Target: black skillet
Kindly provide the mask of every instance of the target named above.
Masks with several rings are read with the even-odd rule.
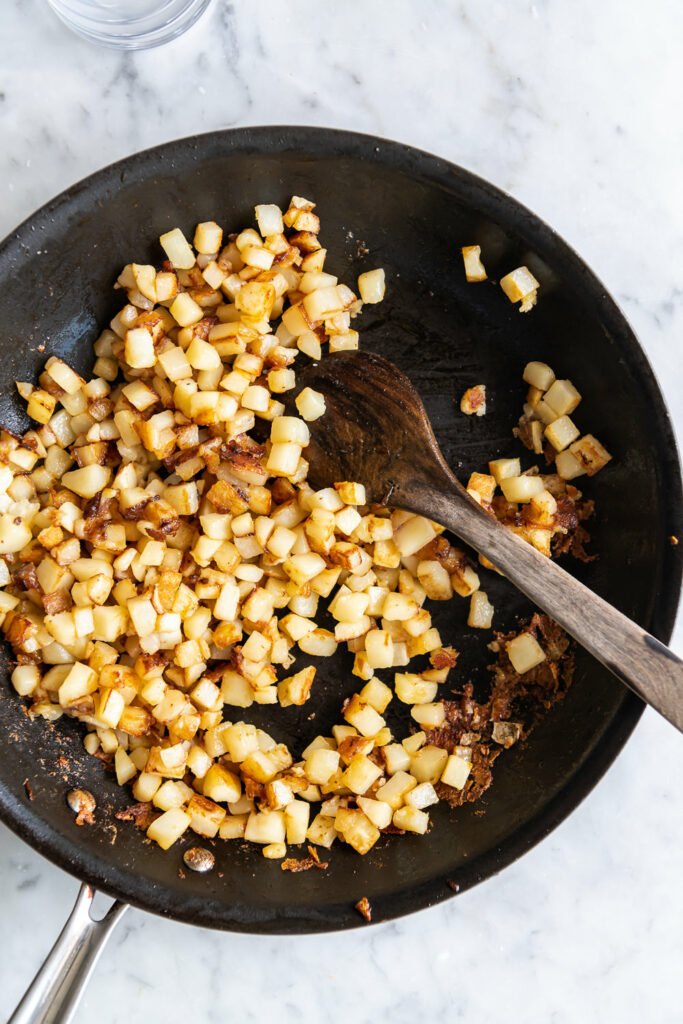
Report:
[[[163,254],[153,239],[177,224],[190,234],[196,221],[216,219],[229,230],[251,223],[255,202],[285,203],[293,192],[317,202],[330,269],[353,287],[359,271],[384,266],[388,295],[381,306],[366,308],[358,322],[362,344],[393,360],[418,386],[445,457],[462,479],[498,455],[528,455],[511,433],[525,396],[520,372],[529,359],[542,359],[576,382],[584,397],[575,418],[583,431],[595,433],[615,457],[609,467],[584,487],[597,504],[592,546],[600,560],[568,567],[615,606],[666,642],[671,635],[681,583],[681,549],[668,541],[683,531],[680,469],[669,416],[647,360],[621,312],[591,271],[553,231],[513,199],[458,166],[402,145],[347,132],[297,127],[264,127],[218,132],[169,143],[118,162],[69,189],[21,225],[0,247],[1,423],[26,428],[12,382],[35,379],[47,356],[55,352],[85,372],[91,367],[91,342],[120,305],[111,287],[121,266],[132,260],[158,262]],[[352,904],[367,895],[377,923],[429,906],[453,895],[447,879],[463,890],[497,873],[546,835],[577,806],[616,757],[644,706],[584,652],[578,652],[575,682],[564,702],[552,710],[526,743],[497,760],[494,786],[479,804],[453,812],[439,806],[429,836],[382,840],[364,859],[343,848],[333,849],[328,870],[291,874],[238,843],[216,844],[217,870],[210,875],[179,877],[183,845],[165,854],[113,815],[131,801],[99,763],[84,753],[79,725],[62,718],[54,727],[28,720],[8,681],[6,653],[0,693],[0,818],[24,839],[65,870],[127,903],[177,920],[237,931],[300,933],[355,927],[364,924]],[[309,708],[244,713],[296,749],[330,726],[358,681],[350,675],[351,656],[341,655],[320,664],[313,721]],[[522,316],[492,281],[474,286],[465,282],[459,246],[481,243],[491,279],[525,263],[542,283],[538,307]],[[483,693],[487,682],[486,636],[466,629],[466,601],[437,606],[436,618],[444,639],[462,652],[455,680],[472,680]],[[486,573],[486,588],[496,608],[495,628],[509,629],[531,611],[522,595],[496,575]],[[87,784],[99,803],[95,827],[76,828],[63,796],[73,784]],[[484,418],[466,418],[457,411],[462,391],[476,382],[487,385],[488,411]],[[54,767],[61,755],[69,767]]]

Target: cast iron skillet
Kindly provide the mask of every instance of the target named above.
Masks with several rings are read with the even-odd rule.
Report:
[[[111,287],[122,264],[163,255],[153,239],[178,224],[190,235],[197,221],[217,219],[230,230],[252,222],[254,202],[285,202],[293,192],[317,201],[330,268],[353,287],[358,272],[381,265],[387,273],[387,299],[361,314],[362,343],[393,360],[418,385],[443,452],[463,479],[492,457],[517,454],[530,461],[510,432],[523,404],[522,367],[530,358],[548,361],[560,377],[573,377],[585,397],[575,417],[583,431],[595,433],[615,456],[608,469],[584,486],[599,508],[592,541],[600,560],[570,567],[604,597],[666,643],[674,621],[681,580],[681,553],[667,539],[683,532],[680,470],[671,425],[651,369],[628,324],[601,284],[572,250],[540,220],[508,196],[453,164],[401,145],[353,133],[297,127],[268,127],[211,133],[167,144],[119,162],[67,190],[19,227],[0,247],[1,422],[25,429],[12,382],[35,379],[49,353],[59,354],[84,372],[91,367],[91,343],[118,307]],[[204,926],[251,932],[302,933],[354,927],[364,923],[352,904],[367,895],[377,923],[429,906],[453,895],[447,878],[464,890],[499,871],[541,839],[576,807],[615,758],[642,712],[642,703],[588,656],[578,652],[576,680],[565,701],[551,711],[527,742],[498,759],[493,787],[480,803],[454,812],[439,806],[429,836],[382,840],[364,859],[341,847],[331,851],[329,870],[291,874],[239,843],[216,844],[217,871],[208,876],[179,877],[183,844],[165,854],[112,815],[132,800],[82,748],[80,725],[63,719],[53,727],[29,720],[8,682],[6,653],[0,691],[0,817],[38,851],[75,876],[141,909]],[[321,662],[313,706],[287,710],[249,709],[244,717],[263,724],[296,750],[338,718],[341,702],[357,685],[348,655]],[[480,242],[492,279],[524,262],[541,281],[540,304],[529,315],[520,315],[494,283],[466,284],[459,246]],[[486,687],[487,635],[466,629],[467,601],[437,606],[437,621],[445,640],[463,652],[454,678]],[[531,609],[506,581],[487,572],[484,586],[496,606],[495,627],[510,628]],[[92,789],[99,807],[95,826],[76,828],[63,795],[75,783]],[[475,383],[487,384],[489,410],[484,418],[466,418],[457,411],[462,390]]]

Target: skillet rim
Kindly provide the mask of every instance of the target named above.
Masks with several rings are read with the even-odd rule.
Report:
[[[271,125],[217,130],[172,140],[120,159],[68,187],[24,220],[0,244],[0,264],[18,254],[22,238],[64,205],[77,203],[117,187],[130,175],[144,176],[148,167],[187,150],[196,152],[195,160],[224,151],[252,152],[256,155],[276,152],[348,157],[378,163],[456,194],[465,203],[473,196],[493,220],[501,209],[541,247],[552,250],[557,260],[583,280],[612,333],[617,335],[652,407],[654,428],[666,451],[661,461],[662,491],[668,495],[665,534],[683,535],[683,490],[680,461],[669,411],[645,352],[619,306],[586,263],[548,224],[508,193],[458,165],[415,147],[376,136],[339,129],[285,125]],[[191,895],[177,907],[178,895],[149,888],[127,868],[112,868],[82,849],[77,841],[60,835],[26,804],[7,793],[0,777],[0,820],[36,851],[74,877],[137,908],[182,922],[230,931],[269,934],[308,934],[368,926],[349,904],[333,904],[319,908],[302,908],[297,916],[266,919],[244,906],[236,919],[198,909]],[[529,822],[472,864],[458,867],[459,893],[498,873],[546,837],[582,802],[618,756],[637,723],[646,705],[628,690],[599,743],[568,782]],[[434,905],[455,895],[443,875],[421,886],[373,900],[373,924],[388,921]],[[663,642],[669,642],[676,617],[683,572],[682,558],[665,559],[648,627]]]

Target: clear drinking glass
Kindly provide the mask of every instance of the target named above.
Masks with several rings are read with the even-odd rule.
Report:
[[[51,7],[64,23],[80,35],[94,42],[115,48],[132,50],[149,48],[161,45],[182,34],[197,20],[210,4],[211,0],[47,0]]]

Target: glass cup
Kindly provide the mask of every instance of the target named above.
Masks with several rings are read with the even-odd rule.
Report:
[[[105,46],[129,50],[150,48],[161,45],[182,34],[196,21],[207,8],[212,0],[47,0],[50,6],[63,22],[82,37]]]

